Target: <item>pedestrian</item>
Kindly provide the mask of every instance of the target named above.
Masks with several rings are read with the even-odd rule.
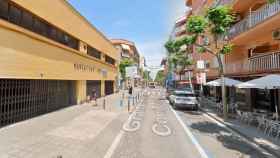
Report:
[[[93,106],[96,106],[97,104],[96,99],[97,101],[97,95],[95,89],[92,90],[91,101],[93,101]]]
[[[129,86],[129,95],[132,95],[133,91],[133,87],[131,86]]]

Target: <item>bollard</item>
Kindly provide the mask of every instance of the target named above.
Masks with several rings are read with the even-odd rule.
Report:
[[[104,96],[103,103],[103,110],[107,109],[106,108],[106,101]]]
[[[132,97],[132,102],[134,107],[135,103],[135,100],[133,99],[135,99],[133,95]]]
[[[128,112],[130,112],[130,95],[128,98]]]

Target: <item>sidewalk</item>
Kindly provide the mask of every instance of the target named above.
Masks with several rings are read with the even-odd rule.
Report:
[[[0,158],[57,158],[57,156],[61,156],[64,158],[93,158],[91,157],[102,158],[121,129],[123,123],[128,119],[128,113],[126,107],[119,107],[120,98],[119,97],[120,93],[117,93],[110,96],[106,97],[106,109],[103,110],[102,105],[98,103],[98,106],[93,106],[90,104],[77,105],[66,108],[11,125],[0,129]]]
[[[250,125],[247,125],[241,122],[237,119],[232,119],[232,118],[225,121],[217,114],[217,112],[214,107],[210,105],[213,103],[209,103],[209,105],[204,105],[202,108],[201,106],[201,110],[205,112],[211,117],[224,124],[228,127],[241,135],[245,137],[249,140],[270,152],[271,153],[278,157],[280,157],[280,139],[277,140],[276,138],[267,136],[261,131],[257,130],[257,128]]]
[[[121,90],[120,92],[109,95],[105,97],[98,98],[97,101],[96,106],[93,106],[94,104],[94,102],[82,104],[85,105],[91,105],[96,108],[96,109],[100,109],[111,112],[128,112],[128,103],[130,106],[130,110],[133,106],[133,100],[131,97],[130,102],[128,102],[129,96],[128,91],[124,90]],[[141,97],[142,96],[141,89],[135,89],[134,92],[133,96],[135,97],[134,100],[134,104],[136,104],[138,100],[137,101],[137,96]]]

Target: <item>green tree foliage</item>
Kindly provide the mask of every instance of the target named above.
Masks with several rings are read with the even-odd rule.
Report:
[[[132,60],[128,59],[125,59],[121,61],[119,65],[119,70],[121,74],[122,79],[125,79],[126,77],[126,67],[132,66],[134,63]]]
[[[156,75],[155,82],[157,82],[161,84],[164,84],[165,78],[164,72],[165,71],[162,70],[158,71]]]
[[[168,62],[170,67],[169,68],[173,65],[176,70],[177,70],[178,66],[179,67],[182,69],[177,71],[180,71],[186,68],[187,66],[192,65],[193,62],[189,59],[186,52],[185,51],[181,51],[181,48],[184,43],[184,41],[179,40],[177,41],[168,41],[165,45],[165,47],[168,52]]]
[[[220,5],[215,7],[207,9],[206,14],[202,16],[200,15],[195,15],[190,17],[187,22],[187,29],[190,34],[181,40],[179,43],[188,47],[194,47],[200,53],[210,53],[216,57],[218,61],[219,65],[220,74],[224,74],[222,62],[221,55],[230,53],[232,51],[233,45],[227,41],[227,36],[229,28],[231,27],[233,23],[235,18],[231,13],[231,8],[227,6],[222,6]],[[209,38],[214,40],[209,43],[198,43],[198,39],[204,39],[209,37]]]
[[[278,0],[267,0],[269,4],[270,3],[273,3],[277,1],[280,1]]]
[[[152,81],[152,78],[150,76],[150,72],[147,70],[146,69],[143,73],[143,76],[144,80],[148,81]]]
[[[222,55],[226,54],[231,53],[233,46],[228,40],[228,31],[233,24],[235,18],[231,12],[231,7],[219,5],[208,9],[207,10],[205,15],[194,15],[189,18],[187,22],[187,31],[191,34],[186,37],[178,42],[179,43],[188,47],[192,47],[200,53],[209,53],[215,56],[219,64],[219,73],[222,79],[224,77],[224,67],[222,59]],[[223,83],[222,89],[222,93],[224,112],[224,117],[227,118],[227,112],[226,93],[225,86]],[[198,41],[203,41],[202,43]]]

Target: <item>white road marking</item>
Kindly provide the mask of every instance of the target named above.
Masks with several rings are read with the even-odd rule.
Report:
[[[200,154],[202,158],[209,158],[209,157],[201,146],[196,139],[190,130],[184,123],[180,117],[176,112],[176,111],[169,106],[169,107],[174,114],[176,118],[183,128],[185,132],[190,138],[192,142],[195,146]]]
[[[110,147],[107,151],[104,157],[105,158],[111,158],[117,148],[117,147],[120,142],[120,141],[124,134],[124,132],[125,131],[121,130],[114,140]]]

